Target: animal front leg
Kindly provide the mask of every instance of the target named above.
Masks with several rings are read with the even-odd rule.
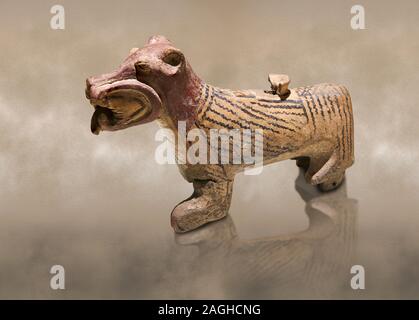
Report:
[[[231,201],[233,181],[229,181],[196,180],[193,182],[194,192],[191,197],[180,203],[174,208],[171,214],[171,224],[176,232],[181,233],[195,229],[207,223],[221,219],[227,215]]]

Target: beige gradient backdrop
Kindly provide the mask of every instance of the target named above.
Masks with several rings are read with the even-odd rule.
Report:
[[[104,1],[61,1],[66,11],[66,30],[54,31],[49,28],[50,8],[58,1],[2,1],[0,11],[0,298],[368,298],[419,298],[419,173],[417,166],[419,159],[418,137],[419,97],[419,5],[417,1],[237,1]],[[158,126],[154,123],[115,133],[92,135],[89,128],[92,110],[84,96],[85,77],[112,71],[126,56],[130,48],[143,45],[150,35],[164,34],[183,51],[198,74],[209,83],[228,88],[267,88],[267,73],[289,73],[292,87],[325,82],[344,83],[351,91],[355,116],[356,164],[348,171],[346,190],[321,197],[297,182],[301,197],[294,187],[299,172],[294,163],[289,160],[266,168],[260,176],[237,176],[230,218],[183,237],[175,237],[168,221],[172,208],[192,192],[191,186],[182,179],[175,166],[160,166],[154,160],[154,151],[158,144],[153,138]],[[66,272],[66,291],[52,291],[49,286],[49,268],[55,264],[64,265]],[[350,28],[350,7],[356,3],[364,4],[367,30],[355,31]],[[353,291],[350,287],[350,266],[362,264],[366,271],[366,291]],[[304,232],[311,216],[315,231]]]

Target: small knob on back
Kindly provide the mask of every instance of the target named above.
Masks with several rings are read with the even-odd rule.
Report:
[[[290,84],[290,79],[288,75],[282,74],[269,74],[268,79],[271,85],[271,88],[273,92],[280,96],[281,100],[283,100],[287,99],[290,94],[290,90],[288,88],[289,82]]]

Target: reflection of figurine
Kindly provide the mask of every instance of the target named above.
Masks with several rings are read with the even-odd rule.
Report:
[[[269,75],[272,91],[254,90],[231,90],[218,88],[205,83],[194,73],[181,51],[174,47],[171,42],[161,36],[154,36],[142,49],[134,48],[118,70],[112,73],[87,79],[86,95],[95,109],[91,122],[91,131],[97,134],[102,130],[113,131],[156,120],[164,127],[171,129],[175,133],[177,150],[185,147],[189,149],[193,143],[187,140],[183,146],[178,137],[178,123],[184,120],[187,133],[194,129],[200,129],[209,140],[211,129],[236,130],[250,130],[253,137],[256,131],[263,130],[263,140],[260,147],[252,140],[252,150],[262,149],[264,165],[287,159],[296,159],[299,166],[304,168],[306,181],[325,190],[336,189],[343,180],[345,171],[354,161],[353,124],[351,99],[347,89],[343,85],[322,84],[288,90],[289,77],[285,75]],[[177,205],[172,212],[171,222],[176,232],[182,232],[194,229],[208,222],[220,219],[226,215],[230,205],[234,175],[252,164],[242,160],[238,165],[230,156],[226,164],[195,164],[178,162],[180,170],[185,179],[193,183],[194,191],[191,197]],[[220,153],[222,148],[218,147],[216,152]],[[246,149],[241,146],[242,155]]]
[[[258,291],[262,298],[266,294],[286,297],[291,294],[301,297],[328,297],[342,286],[349,287],[351,261],[355,239],[357,206],[356,200],[348,199],[346,192],[346,185],[332,193],[322,194],[312,186],[305,185],[302,173],[296,180],[296,189],[306,203],[305,211],[309,218],[309,226],[307,230],[291,234],[253,240],[241,240],[236,234],[233,222],[230,217],[186,234],[176,235],[176,242],[183,246],[191,245],[199,247],[199,255],[191,272],[198,274],[212,271],[216,272],[222,268],[221,281],[234,290],[233,295],[241,294],[245,298],[253,297]]]

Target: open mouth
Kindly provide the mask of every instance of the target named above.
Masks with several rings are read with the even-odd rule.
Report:
[[[160,111],[161,105],[161,101],[155,90],[144,84],[137,81],[125,80],[113,84],[112,86],[104,88],[104,91],[100,100],[90,100],[95,109],[95,111],[91,119],[91,132],[97,135],[103,130],[112,131],[123,129],[134,125],[151,121],[157,117]]]
[[[91,132],[94,134],[98,135],[100,131],[111,127],[116,123],[116,119],[114,113],[109,109],[105,107],[103,107],[99,105],[95,105],[95,111],[91,119]]]

